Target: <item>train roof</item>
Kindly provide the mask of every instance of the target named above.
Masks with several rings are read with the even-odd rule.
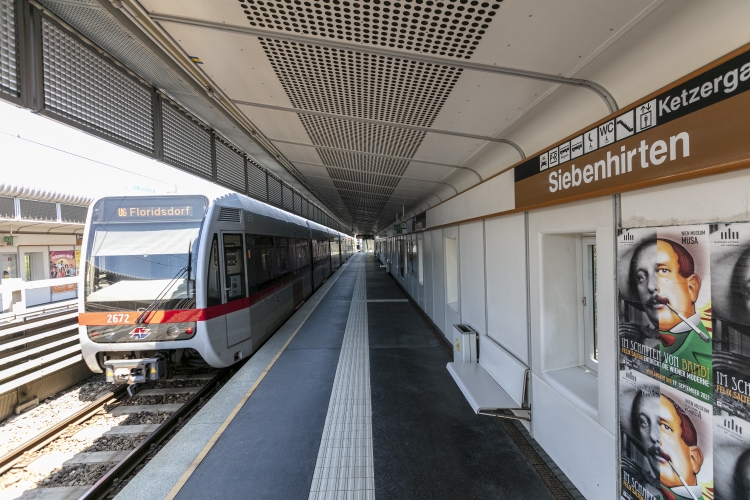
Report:
[[[235,193],[229,193],[213,200],[216,205],[241,209],[256,214],[261,215],[297,225],[306,229],[308,228],[307,220],[301,217],[281,209],[272,206],[265,203],[243,195]]]

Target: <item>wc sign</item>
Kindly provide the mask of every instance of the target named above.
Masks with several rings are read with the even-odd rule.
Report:
[[[615,142],[615,120],[613,119],[597,127],[598,133],[598,144],[599,148],[606,146]]]

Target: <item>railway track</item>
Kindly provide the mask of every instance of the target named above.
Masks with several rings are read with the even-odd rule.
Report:
[[[124,386],[102,395],[81,410],[39,433],[0,458],[0,498],[101,499],[112,497],[142,465],[155,454],[168,437],[230,377],[233,370],[227,369],[207,374],[189,373],[178,375],[171,379],[146,384],[132,396],[128,396]]]

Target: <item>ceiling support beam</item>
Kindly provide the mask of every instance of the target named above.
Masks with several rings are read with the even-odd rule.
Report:
[[[349,153],[383,158],[410,162],[414,162],[435,165],[450,168],[468,170],[472,172],[483,182],[483,177],[475,170],[469,167],[447,164],[426,160],[422,160],[414,158],[403,157],[387,155],[340,148],[303,143],[278,139],[270,139],[272,142],[297,146]]]
[[[501,143],[509,145],[514,148],[523,161],[526,157],[525,153],[519,145],[511,140],[452,131],[437,129],[432,128],[373,119],[302,109],[248,101],[234,100],[232,102],[237,105],[248,106],[298,114],[303,114],[371,124],[438,134],[474,139],[484,141]]]
[[[157,13],[149,13],[151,19],[161,22],[167,22],[209,29],[231,32],[256,37],[269,38],[301,44],[333,48],[340,50],[351,51],[420,62],[437,65],[528,79],[563,85],[582,87],[595,93],[603,100],[610,113],[616,112],[619,108],[612,94],[599,84],[589,80],[573,78],[500,66],[478,63],[457,59],[450,59],[422,54],[415,52],[407,52],[371,45],[344,42],[328,38],[317,38],[280,31],[273,31],[251,27],[232,25],[179,16]]]
[[[453,189],[456,195],[459,193],[456,187],[447,182],[416,178],[382,173],[370,172],[359,169],[341,167],[310,163],[301,161],[294,161],[293,159],[292,163],[309,166],[313,167],[346,171],[380,176],[397,178],[399,179],[416,181],[449,186]],[[342,180],[340,179],[336,179],[330,178],[333,180]]]
[[[344,192],[355,193],[359,195],[365,195],[369,196],[376,197],[386,198],[385,202],[391,199],[396,198],[413,201],[422,200],[421,196],[416,198],[394,194],[389,194],[369,193],[358,190],[353,189],[341,188],[334,186],[318,186],[320,189],[335,190],[339,192],[344,191]],[[368,201],[381,202],[381,200],[376,200],[365,197],[363,201]]]
[[[310,179],[318,179],[329,180],[335,182],[347,183],[352,184],[371,187],[376,188],[383,188],[425,194],[432,194],[442,201],[438,196],[432,193],[421,190],[413,190],[395,186],[396,187],[388,186],[383,186],[341,179],[335,179],[330,177],[307,175],[306,177]],[[362,191],[363,193],[367,193],[367,191]]]

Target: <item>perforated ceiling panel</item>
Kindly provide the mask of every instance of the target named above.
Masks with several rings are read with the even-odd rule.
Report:
[[[19,93],[18,56],[17,48],[16,31],[15,0],[0,0],[0,93],[7,94],[17,98]]]
[[[469,58],[484,34],[502,1],[482,2],[475,0],[449,0],[445,1],[419,0],[406,0],[399,2],[384,0],[369,0],[357,2],[334,0],[305,1],[299,0],[239,0],[250,25],[310,35],[384,46],[433,54]]]
[[[349,51],[261,38],[260,42],[292,104],[297,108],[428,127],[432,124],[463,71],[446,65],[434,65]],[[313,144],[342,150],[317,149],[319,156],[329,168],[328,173],[357,226],[370,230],[380,217],[409,161],[361,154],[357,152],[412,158],[425,136],[424,132],[382,125],[348,121],[344,119],[298,114],[300,119]]]

